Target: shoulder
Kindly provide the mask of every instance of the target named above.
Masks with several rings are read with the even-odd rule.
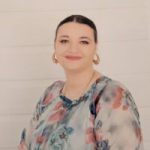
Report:
[[[126,85],[118,80],[105,76],[105,78],[103,79],[105,82],[105,90],[103,91],[107,92],[111,91],[109,92],[115,92],[119,91],[122,92],[120,91],[125,92],[129,92],[129,90]]]
[[[133,98],[131,93],[125,84],[117,80],[110,78],[109,79],[103,91],[102,98],[101,102],[105,105],[106,104],[111,104],[111,107],[114,109],[119,108],[121,106],[124,108],[122,109],[126,109],[126,105],[130,104],[129,103],[129,101],[131,105],[135,105]]]
[[[35,118],[38,119],[40,115],[44,112],[53,101],[57,96],[59,92],[59,90],[63,87],[64,81],[60,80],[59,80],[52,82],[44,91],[37,102],[36,107],[36,109],[34,115]]]
[[[125,91],[129,90],[128,89],[125,84],[126,83],[122,83],[121,81],[108,77],[106,78],[110,79],[108,81],[107,87],[110,89],[120,88],[124,90]]]
[[[117,80],[111,79],[110,79],[105,87],[105,89],[104,90],[101,98],[102,98],[100,102],[103,107],[106,107],[111,110],[122,110],[124,111],[129,110],[133,112],[137,117],[138,118],[139,116],[138,109],[134,99],[130,91],[126,86],[125,84]]]
[[[98,91],[101,90],[106,93],[107,92],[117,92],[119,90],[123,92],[129,92],[128,88],[121,82],[117,80],[107,76],[103,75],[100,79],[97,80],[97,82],[96,86]]]
[[[45,89],[46,94],[47,93],[52,92],[56,92],[62,88],[64,84],[64,81],[62,80],[57,80],[53,82]]]
[[[51,100],[49,99],[54,99],[58,94],[59,93],[61,88],[63,87],[64,83],[65,82],[61,80],[57,80],[53,82],[48,86],[47,87],[44,91],[43,94],[42,98],[43,97],[41,100],[43,102],[48,99],[49,102]]]

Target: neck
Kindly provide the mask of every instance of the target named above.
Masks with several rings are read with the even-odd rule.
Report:
[[[89,70],[85,71],[85,70],[81,72],[70,74],[66,74],[67,78],[67,79],[63,88],[61,92],[62,94],[71,99],[77,99],[81,96],[84,95],[84,94],[95,80],[96,79],[101,76],[101,74],[95,70],[93,69]]]
[[[79,72],[79,70],[76,74],[75,72],[73,73],[66,73],[66,75],[67,79],[63,88],[61,92],[64,95],[71,99],[77,99],[85,93],[91,85],[97,78],[101,76],[101,74],[95,70],[94,69],[84,70],[84,71]]]
[[[92,68],[91,69],[83,70],[85,71],[75,72],[66,72],[66,80],[65,85],[66,83],[67,87],[74,88],[78,88],[80,85],[80,87],[85,86],[86,83],[88,82],[92,75],[95,70]]]

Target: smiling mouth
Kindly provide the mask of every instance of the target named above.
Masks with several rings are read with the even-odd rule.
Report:
[[[73,60],[78,60],[82,58],[78,56],[77,56],[65,56],[66,59]]]

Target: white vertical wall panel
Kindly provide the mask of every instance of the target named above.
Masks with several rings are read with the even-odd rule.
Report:
[[[0,51],[0,66],[1,70],[0,75],[0,80],[25,80],[29,79],[30,80],[49,79],[53,77],[54,75],[61,76],[58,74],[61,74],[61,69],[59,66],[52,63],[52,58],[51,58],[53,50],[49,47],[43,47],[26,47],[6,48],[2,48]],[[55,73],[54,71],[55,69]]]
[[[123,41],[115,42],[107,42],[102,43],[100,50],[101,64],[101,70],[107,73],[120,74],[135,74],[150,73],[150,65],[146,65],[146,64],[150,64],[150,58],[149,60],[150,52],[148,49],[148,45],[147,42],[149,41],[140,40],[142,41],[127,41],[121,42]]]
[[[34,47],[24,47],[0,48],[0,70],[1,68],[0,75],[0,81],[7,80],[37,80],[42,79],[40,80],[46,79],[50,79],[54,77],[58,77],[62,76],[62,68],[58,65],[52,63],[52,56],[53,50],[54,52],[53,46],[36,46]]]
[[[150,144],[149,142],[145,142],[144,145],[144,150],[149,150]]]
[[[146,0],[146,8],[147,18],[148,24],[148,28],[149,42],[149,51],[150,49],[150,0]]]
[[[100,40],[105,41],[110,41],[135,40],[139,40],[146,39],[148,35],[147,36],[147,32],[146,27],[147,29],[146,19],[144,11],[144,9],[136,8],[138,9],[129,8],[127,9],[118,9],[112,10],[110,9],[101,11],[101,18],[99,19],[95,19],[99,21],[98,24],[100,23],[101,28],[102,32],[99,33],[101,33]]]
[[[62,0],[64,1],[56,0],[42,0],[44,1],[38,0],[1,0],[0,3],[0,10],[3,11],[42,11],[61,10],[66,10],[71,9],[69,10],[80,9],[92,9],[96,8],[100,9],[109,8],[127,8],[134,7],[132,8],[139,7],[143,7],[143,1],[141,0],[113,0],[113,2],[112,2],[109,0],[94,0],[94,2],[91,0],[81,0],[83,1],[76,0],[78,1],[70,0]]]
[[[149,33],[148,31],[149,35],[149,51],[150,49],[150,0],[149,0],[148,7],[148,13],[147,11],[148,17],[148,25]]]

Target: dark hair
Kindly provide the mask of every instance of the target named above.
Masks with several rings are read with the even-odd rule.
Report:
[[[87,25],[93,29],[94,33],[94,39],[96,44],[98,42],[97,37],[97,30],[95,25],[93,21],[86,17],[81,15],[72,15],[67,17],[59,23],[56,29],[55,35],[55,39],[56,41],[57,34],[59,27],[66,23],[70,22],[74,22]]]

